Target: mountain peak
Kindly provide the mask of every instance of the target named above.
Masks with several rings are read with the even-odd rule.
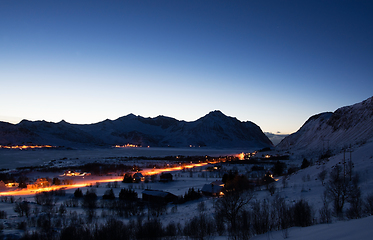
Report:
[[[224,115],[220,110],[213,110],[215,111],[210,111],[209,114],[213,114]]]
[[[226,115],[219,110],[215,110],[210,112],[204,117],[210,116],[213,117],[227,117]]]
[[[59,122],[57,123],[60,124],[68,124],[68,122],[67,122],[63,119]]]

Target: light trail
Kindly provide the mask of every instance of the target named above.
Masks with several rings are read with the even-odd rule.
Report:
[[[87,186],[94,185],[98,183],[121,182],[123,180],[123,176],[113,177],[114,176],[99,177],[91,176],[86,177],[83,181],[82,177],[81,179],[76,178],[77,182],[70,185],[55,185],[44,188],[34,189],[21,189],[10,191],[0,192],[0,196],[20,196],[31,195],[35,194],[39,192],[52,191],[63,189],[67,189],[82,188]],[[196,167],[202,167],[210,163],[191,163],[187,165],[167,168],[157,169],[145,169],[141,171],[143,175],[147,176],[148,175],[152,175],[159,174],[163,172],[179,171],[184,169],[188,169]],[[212,163],[217,163],[215,162],[209,162]]]

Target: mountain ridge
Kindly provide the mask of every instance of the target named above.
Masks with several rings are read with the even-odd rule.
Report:
[[[335,153],[345,148],[352,146],[361,145],[373,139],[373,96],[363,101],[347,106],[342,107],[333,112],[326,112],[317,114],[310,117],[302,126],[298,131],[284,138],[276,147],[277,150],[285,150],[296,151],[300,153],[307,153],[324,154],[328,149],[331,153]]]
[[[43,121],[35,121],[23,120],[17,124],[13,124],[0,122],[0,145],[32,143],[37,144],[45,144],[61,146],[103,146],[133,144],[144,146],[165,147],[191,147],[232,148],[254,148],[273,147],[272,142],[265,136],[260,127],[249,121],[240,122],[237,118],[224,115],[221,111],[215,110],[194,121],[188,122],[170,117],[160,115],[154,118],[138,116],[131,114],[112,120],[107,119],[103,121],[91,124],[72,124],[62,120],[58,123]]]

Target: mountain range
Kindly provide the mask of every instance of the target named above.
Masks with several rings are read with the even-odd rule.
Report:
[[[146,118],[132,114],[127,115],[114,120],[107,120],[92,124],[72,124],[62,121],[57,123],[42,121],[33,121],[23,120],[17,124],[13,124],[4,122],[0,122],[0,145],[10,145],[29,144],[50,145],[72,147],[95,146],[107,146],[131,144],[143,146],[158,147],[191,147],[226,148],[257,148],[272,147],[273,144],[257,125],[249,121],[242,122],[235,118],[227,116],[219,111],[213,111],[193,122],[180,121],[170,117],[160,116],[153,118]]]
[[[143,146],[160,147],[191,147],[226,148],[257,148],[274,147],[270,139],[286,137],[276,146],[276,150],[296,152],[302,154],[322,154],[328,150],[333,154],[345,148],[361,145],[373,139],[373,96],[362,102],[340,108],[333,112],[324,112],[310,117],[297,132],[285,137],[267,133],[263,133],[259,126],[249,121],[242,122],[235,118],[227,116],[219,111],[213,111],[195,121],[187,122],[164,116],[160,116],[153,118],[146,118],[132,114],[127,115],[114,120],[107,120],[92,124],[71,124],[64,121],[57,122],[33,121],[24,120],[17,124],[13,124],[5,122],[0,122],[0,145],[12,145],[29,144],[50,145],[72,147],[97,146],[106,146],[132,144]]]
[[[360,146],[373,139],[373,96],[361,102],[350,106],[342,107],[333,112],[325,112],[310,117],[298,131],[284,138],[276,147],[277,150],[289,150],[293,152],[322,154],[329,150],[331,153],[335,153],[347,148],[350,147]]]

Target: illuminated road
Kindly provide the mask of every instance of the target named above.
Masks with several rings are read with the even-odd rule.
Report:
[[[19,196],[32,195],[38,192],[49,191],[63,189],[69,189],[80,188],[85,187],[90,185],[94,185],[97,183],[120,182],[123,180],[123,176],[89,176],[87,177],[75,177],[74,179],[76,183],[69,185],[54,185],[49,187],[36,189],[19,189],[12,191],[8,191],[0,192],[0,196]],[[153,169],[146,169],[141,172],[144,176],[158,174],[164,172],[179,171],[185,168],[190,168],[199,167],[209,164],[207,163],[200,163],[192,164],[193,163],[183,166],[175,167],[171,168]]]

